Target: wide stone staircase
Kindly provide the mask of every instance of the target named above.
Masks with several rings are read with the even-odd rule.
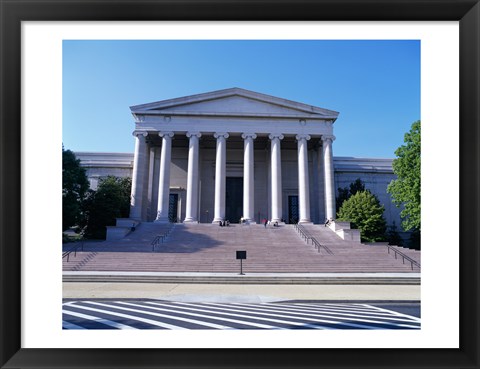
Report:
[[[412,270],[410,263],[406,263],[390,254],[386,246],[368,246],[340,239],[334,232],[322,225],[304,225],[305,229],[322,244],[332,251],[331,255],[322,248],[318,251],[311,243],[307,244],[291,225],[272,226],[232,224],[228,228],[210,224],[178,224],[172,225],[153,223],[144,223],[122,240],[93,243],[85,243],[83,251],[78,251],[76,257],[70,257],[69,261],[63,260],[63,271],[144,272],[195,272],[218,273],[238,273],[240,269],[240,261],[236,259],[236,250],[247,250],[247,259],[243,261],[243,272],[248,273],[419,273],[417,266]],[[153,252],[152,241],[158,236],[168,233],[163,242],[159,242]]]
[[[334,254],[330,259],[329,267],[333,270],[337,271],[350,272],[420,272],[420,268],[416,264],[412,264],[408,259],[403,257],[402,254],[412,259],[420,265],[420,251],[396,246],[387,246],[387,244],[378,243],[378,245],[366,245],[361,243],[350,241],[340,239],[336,234],[327,227],[319,225],[303,225],[302,227],[322,245],[329,249]]]

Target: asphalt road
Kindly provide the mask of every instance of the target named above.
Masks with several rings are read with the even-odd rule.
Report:
[[[354,302],[318,301],[289,301],[262,303],[240,302],[203,302],[173,301],[146,299],[73,299],[63,301],[63,329],[218,329],[222,330],[255,329],[355,329],[371,330],[376,329],[388,329],[405,330],[420,329],[420,306],[419,302],[358,301]]]

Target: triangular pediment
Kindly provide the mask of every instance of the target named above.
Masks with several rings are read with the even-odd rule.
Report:
[[[234,116],[263,116],[286,117],[305,117],[314,118],[334,119],[338,116],[337,112],[301,103],[283,99],[251,91],[238,88],[233,88],[201,94],[189,96],[146,104],[139,105],[131,107],[132,113],[139,114],[207,115]]]

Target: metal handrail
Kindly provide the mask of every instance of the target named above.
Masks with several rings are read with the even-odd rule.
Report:
[[[305,240],[308,245],[308,241],[312,238],[310,234],[307,233],[305,229],[301,226],[297,224],[295,224],[297,230],[300,234]]]
[[[68,250],[62,253],[62,259],[66,257],[67,257],[67,262],[69,262],[69,257],[72,252],[74,252],[74,257],[76,257],[77,249],[81,246],[82,251],[83,251],[84,241],[78,243],[74,246]]]
[[[155,247],[159,245],[160,243],[164,243],[166,238],[169,236],[175,225],[175,223],[169,223],[169,225],[163,234],[159,235],[157,235],[151,243],[152,247],[152,252],[155,251]]]
[[[296,223],[295,222],[294,227],[305,240],[308,245],[309,239],[318,251],[319,252],[320,252],[320,248],[323,248],[328,254],[333,255],[333,253],[329,248],[324,245],[323,245],[306,231],[304,227]]]
[[[420,263],[406,255],[398,250],[394,249],[392,246],[388,245],[386,245],[388,252],[390,255],[390,250],[394,251],[395,255],[394,255],[396,260],[397,259],[397,255],[398,253],[401,257],[402,255],[402,261],[404,265],[405,263],[405,259],[407,259],[411,264],[411,268],[413,271],[413,265],[417,266],[420,270],[421,266]]]
[[[162,240],[161,242],[163,242],[163,236],[164,235],[159,235],[155,237],[151,244],[152,246],[152,252],[154,251],[156,246],[160,243],[159,241]]]
[[[324,249],[328,254],[333,255],[334,253],[326,246],[317,241],[316,239],[312,237],[312,243],[314,243],[316,248],[317,248],[320,253],[320,247]]]

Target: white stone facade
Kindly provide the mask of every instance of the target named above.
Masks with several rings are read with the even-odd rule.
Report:
[[[109,175],[123,178],[126,177],[132,177],[134,154],[130,153],[120,153],[86,152],[75,152],[76,158],[80,159],[82,167],[86,169],[86,174],[89,180],[91,189],[96,190],[97,188],[99,179],[109,176]]]
[[[108,175],[133,176],[131,217],[140,221],[177,221],[210,223],[225,220],[237,223],[241,218],[249,222],[260,222],[264,219],[289,222],[293,221],[323,223],[326,217],[335,218],[335,197],[338,187],[345,187],[358,178],[362,179],[370,190],[377,195],[385,207],[387,222],[400,225],[398,210],[392,203],[385,187],[394,177],[389,159],[333,158],[334,144],[333,125],[338,116],[337,112],[236,88],[130,107],[135,120],[135,154],[76,153],[93,185],[96,178]]]

